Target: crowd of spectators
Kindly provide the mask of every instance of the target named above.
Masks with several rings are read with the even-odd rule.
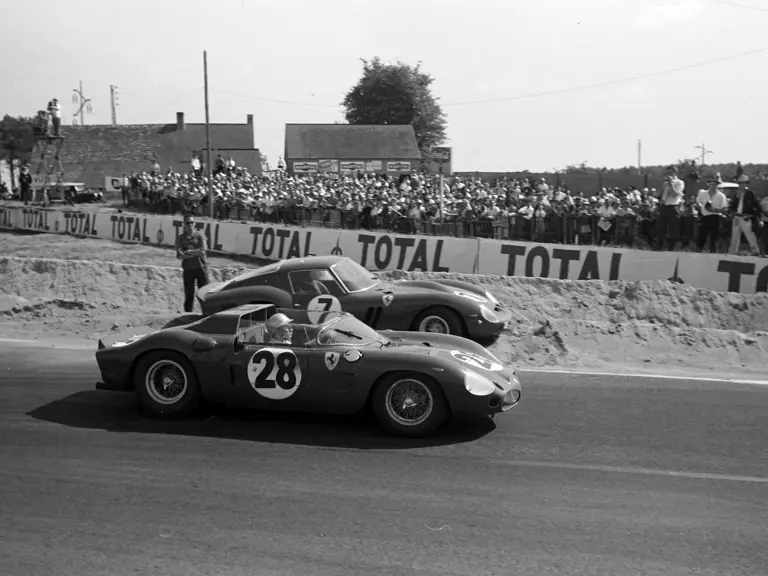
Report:
[[[362,228],[391,228],[393,222],[400,222],[400,231],[416,231],[422,223],[497,223],[506,231],[510,220],[518,221],[530,236],[545,228],[547,222],[567,218],[581,222],[591,218],[593,232],[592,239],[599,243],[615,243],[620,224],[632,223],[632,234],[622,236],[621,243],[636,243],[639,238],[654,246],[655,222],[658,216],[660,191],[653,188],[603,189],[587,194],[571,190],[565,182],[504,178],[491,183],[475,177],[445,177],[443,187],[443,211],[441,215],[439,181],[437,176],[429,174],[321,174],[291,175],[283,170],[276,170],[257,177],[235,164],[234,160],[219,157],[213,171],[214,214],[221,219],[295,220],[297,214],[313,214],[326,211],[340,211]],[[124,178],[127,189],[124,201],[138,203],[150,211],[162,213],[195,212],[200,215],[208,213],[208,180],[203,166],[196,157],[188,174],[169,169],[163,171],[157,163],[151,171]],[[695,222],[702,210],[695,198],[699,190],[686,190],[679,209],[681,220]],[[695,245],[692,231],[683,226],[679,239],[685,244]],[[706,189],[708,181],[721,175],[704,175],[698,188]],[[756,216],[755,229],[759,231],[766,216]]]

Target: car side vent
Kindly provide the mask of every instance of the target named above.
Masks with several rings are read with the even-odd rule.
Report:
[[[433,347],[431,343],[427,342],[422,342],[423,346],[428,347]]]

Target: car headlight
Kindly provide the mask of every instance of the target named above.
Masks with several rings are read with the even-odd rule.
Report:
[[[454,295],[461,297],[480,303],[485,303],[487,300],[483,297],[479,295],[473,293],[460,290],[455,290]]]
[[[494,323],[498,323],[500,320],[498,316],[491,310],[487,307],[481,304],[480,308],[480,312],[482,316],[487,322]]]
[[[486,396],[492,393],[496,390],[496,387],[491,380],[471,370],[466,370],[465,375],[464,384],[467,391],[471,394],[477,396]]]
[[[488,291],[486,291],[485,294],[486,297],[492,304],[497,305],[500,303],[498,299],[492,294]]]

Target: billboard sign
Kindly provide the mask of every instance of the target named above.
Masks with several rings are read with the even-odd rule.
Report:
[[[303,173],[318,172],[318,162],[293,162],[293,171],[296,173]]]
[[[365,162],[359,161],[344,161],[340,163],[341,171],[347,173],[351,172],[364,171],[365,169]]]
[[[319,160],[319,170],[322,172],[339,172],[339,164],[338,160],[334,159],[327,159],[325,160]]]
[[[411,172],[411,162],[395,161],[397,162],[387,162],[387,172]]]
[[[442,169],[442,173],[448,175],[452,173],[452,148],[448,147],[432,147],[432,156],[429,168],[429,172],[440,174]]]

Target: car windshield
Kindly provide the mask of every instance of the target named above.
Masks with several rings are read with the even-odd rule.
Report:
[[[377,285],[379,281],[372,273],[352,260],[346,259],[332,266],[332,269],[344,285],[348,292],[357,292],[369,289]]]
[[[329,346],[341,344],[348,344],[361,346],[378,343],[384,346],[389,345],[389,340],[371,328],[361,322],[352,316],[345,315],[336,319],[334,319],[325,324],[320,330],[317,337],[317,343],[321,346]]]
[[[238,285],[243,284],[244,282],[253,278],[270,274],[279,270],[282,262],[277,262],[254,269],[247,270],[225,282],[223,286]]]

